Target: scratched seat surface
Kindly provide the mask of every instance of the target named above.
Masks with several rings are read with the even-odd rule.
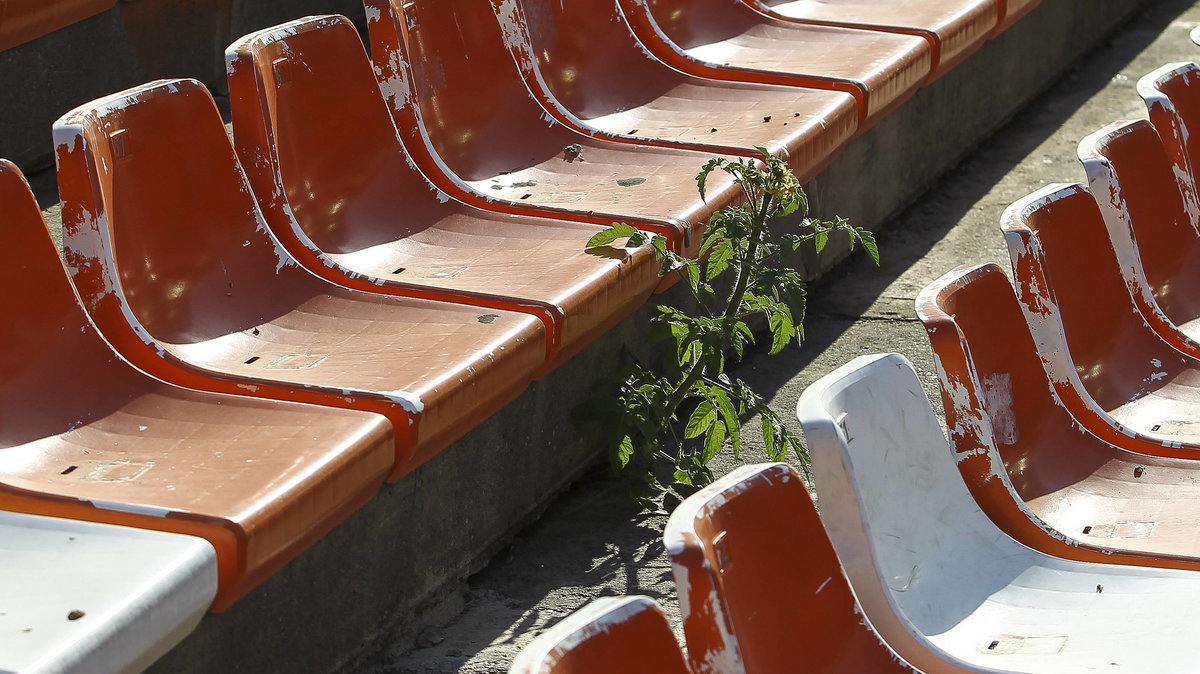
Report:
[[[1121,263],[1096,203],[1081,185],[1048,187],[1008,208],[1002,222],[1013,263],[1014,278],[1026,317],[1038,343],[1048,372],[1074,415],[1102,436],[1109,437],[1111,425],[1122,435],[1135,437],[1170,450],[1182,442],[1191,453],[1200,448],[1200,424],[1195,421],[1200,405],[1200,361],[1174,347],[1163,338],[1177,334],[1142,283],[1129,284],[1122,275]],[[1148,446],[1147,451],[1162,451]]]
[[[1125,282],[1140,291],[1145,287],[1152,296],[1152,301],[1178,330],[1163,331],[1165,338],[1178,348],[1200,358],[1200,294],[1189,289],[1200,287],[1200,232],[1179,190],[1178,169],[1172,167],[1158,133],[1148,121],[1112,123],[1080,141],[1078,152],[1118,257]]]
[[[918,315],[927,328],[936,363],[953,455],[961,475],[982,508],[997,525],[1016,540],[1050,555],[1085,561],[1200,570],[1200,534],[1194,524],[1200,516],[1200,464],[1194,451],[1180,459],[1134,452],[1140,443],[1117,434],[1115,445],[1086,429],[1071,413],[1047,375],[1016,298],[1003,273],[995,265],[961,266],[927,287],[917,298]]]
[[[0,671],[22,674],[142,671],[193,630],[204,614],[217,588],[217,565],[212,547],[201,538],[122,527],[0,511],[0,607]]]
[[[817,0],[747,0],[750,4],[774,16],[799,22],[876,29],[920,36],[928,41],[932,54],[932,70],[941,75],[980,47],[998,25],[1001,9],[999,0],[923,0],[919,2],[899,3],[889,0],[840,0],[836,3]]]
[[[549,628],[520,652],[509,669],[509,674],[610,674],[616,672],[652,672],[656,674],[690,674],[668,619],[656,601],[644,596],[621,596],[596,599]]]
[[[872,123],[914,93],[932,70],[932,54],[927,41],[917,36],[836,26],[807,25],[767,16],[739,0],[619,0],[637,35],[655,56],[675,68],[694,75],[716,79],[802,86],[843,91],[855,96],[859,106],[860,130],[865,120]]]
[[[493,4],[503,25],[518,27],[505,33],[530,88],[552,110],[574,128],[609,138],[755,157],[759,146],[786,158],[803,183],[813,176],[852,135],[858,125],[854,97],[844,92],[720,81],[689,75],[664,64],[649,54],[631,30],[616,0],[581,0],[569,3],[523,0]]]
[[[405,144],[420,168],[445,191],[467,202],[486,209],[564,218],[606,226],[617,220],[666,236],[674,250],[694,253],[700,238],[689,234],[716,210],[741,196],[729,177],[713,175],[706,202],[699,197],[694,179],[700,168],[713,155],[678,149],[632,145],[585,136],[556,121],[529,91],[505,43],[505,29],[496,20],[489,0],[441,1],[366,0],[373,62]]]
[[[77,287],[100,330],[134,364],[169,381],[195,388],[382,412],[392,421],[397,440],[393,478],[399,477],[518,394],[545,360],[545,333],[538,318],[508,311],[365,293],[334,286],[300,267],[267,231],[210,94],[195,80],[154,82],[81,107],[56,123],[60,190],[64,203],[64,250]]]
[[[432,186],[412,163],[401,144],[357,32],[345,17],[329,16],[303,19],[246,36],[230,47],[227,56],[236,145],[270,228],[297,259],[329,280],[361,290],[382,291],[526,313],[544,318],[548,329],[549,358],[561,361],[641,304],[658,283],[658,264],[650,246],[585,251],[584,244],[600,228],[581,223],[496,213],[468,206]]]
[[[116,5],[116,0],[56,0],[49,2],[38,0],[4,0],[0,5],[0,51],[30,41],[104,11]]]
[[[743,466],[685,500],[672,514],[663,536],[679,592],[689,660],[694,672],[708,674],[789,672],[802,659],[805,672],[912,672],[862,619],[862,615],[803,482],[790,465],[780,463]]]
[[[1114,671],[1194,672],[1200,665],[1200,654],[1192,647],[1200,605],[1200,575],[1189,571],[1087,563],[1044,555],[1015,541],[993,524],[968,492],[912,365],[902,356],[889,354],[858,357],[810,386],[802,395],[797,409],[811,455],[823,521],[867,619],[896,652],[921,671],[1053,672]]]
[[[392,465],[394,446],[387,420],[372,414],[185,390],[150,378],[120,359],[96,332],[79,303],[30,189],[14,165],[0,160],[0,220],[3,224],[0,278],[12,290],[1,299],[11,320],[5,322],[4,381],[0,395],[6,420],[0,433],[0,509],[127,525],[205,537],[217,551],[222,588],[214,608],[221,610],[322,536],[374,493]]]
[[[1173,175],[1184,202],[1184,206],[1193,225],[1200,225],[1200,191],[1197,186],[1197,169],[1200,165],[1200,139],[1192,137],[1193,132],[1200,132],[1200,67],[1193,62],[1166,64],[1139,79],[1137,88],[1146,105],[1150,121],[1158,132],[1170,163]]]

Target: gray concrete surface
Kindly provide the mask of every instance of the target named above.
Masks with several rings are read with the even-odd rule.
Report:
[[[1188,31],[1200,23],[1200,4],[1179,0],[1151,5],[974,152],[907,210],[889,221],[879,237],[883,263],[877,268],[860,256],[840,265],[813,287],[806,346],[769,358],[758,352],[737,368],[737,374],[768,394],[777,410],[790,413],[804,387],[859,354],[897,350],[912,359],[940,416],[941,412],[928,342],[913,310],[913,298],[922,287],[958,264],[991,261],[1008,268],[1007,253],[997,225],[1001,211],[1014,200],[1047,183],[1084,180],[1074,155],[1078,139],[1111,121],[1146,116],[1134,87],[1139,76],[1166,62],[1196,59],[1200,50],[1188,40]],[[673,502],[654,514],[632,510],[620,485],[598,470],[552,504],[544,516],[482,572],[469,580],[467,594],[446,602],[441,611],[454,617],[441,627],[428,627],[413,650],[403,639],[371,657],[348,664],[342,670],[394,674],[429,672],[505,672],[515,653],[540,632],[597,596],[630,593],[646,594],[664,603],[678,630],[678,607],[660,536]],[[752,446],[743,458],[746,463],[764,460],[761,450]],[[927,132],[930,138],[955,132],[935,123]],[[719,472],[731,470],[736,463],[723,455]],[[857,198],[870,202],[875,191],[864,187]],[[823,194],[822,175],[813,193]]]

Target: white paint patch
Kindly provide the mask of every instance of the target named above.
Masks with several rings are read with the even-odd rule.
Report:
[[[114,502],[96,499],[85,500],[91,503],[95,508],[111,511],[127,513],[154,517],[165,518],[171,511],[161,508],[150,506],[118,503]]]

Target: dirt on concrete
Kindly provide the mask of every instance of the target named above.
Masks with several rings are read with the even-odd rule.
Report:
[[[1110,122],[1147,116],[1134,86],[1140,76],[1164,63],[1197,59],[1200,50],[1187,35],[1200,21],[1200,3],[1180,0],[1161,2],[1138,16],[942,179],[936,187],[887,225],[878,238],[883,261],[878,268],[859,255],[842,265],[812,288],[805,345],[769,358],[759,351],[737,366],[735,373],[769,398],[776,409],[790,417],[801,391],[816,379],[860,354],[893,351],[905,354],[917,368],[936,411],[942,414],[928,342],[914,312],[913,301],[920,289],[960,263],[994,262],[1008,270],[1008,254],[997,223],[1005,206],[1045,184],[1086,180],[1075,157],[1078,140]],[[663,603],[678,631],[679,619],[675,590],[661,537],[673,501],[652,513],[639,513],[621,485],[599,468],[552,504],[547,513],[459,593],[440,607],[445,626],[422,633],[418,650],[379,653],[363,671],[381,674],[433,672],[505,673],[516,653],[543,630],[600,595],[645,594]],[[760,447],[750,442],[739,461],[722,454],[715,470],[720,475],[740,464],[767,460]],[[743,437],[755,436],[754,421]]]

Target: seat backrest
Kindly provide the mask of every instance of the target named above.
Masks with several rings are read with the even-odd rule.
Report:
[[[52,2],[37,2],[25,0],[3,0],[0,4],[0,51],[6,50],[17,45],[30,41],[116,6],[116,0],[56,0]]]
[[[371,67],[371,62],[352,23],[342,15],[305,18],[244,36],[226,51],[231,106],[237,152],[269,224],[281,240],[288,241],[293,224],[300,226],[302,241],[330,253],[353,252],[396,238],[406,224],[418,219],[405,216],[438,196],[405,153]]]
[[[528,89],[505,42],[505,32],[520,30],[514,26],[500,26],[488,0],[366,0],[372,57],[386,96],[391,101],[397,124],[409,148],[422,140],[419,135],[422,128],[432,149],[449,170],[466,180],[489,178],[563,152],[565,145],[558,134],[547,134],[547,125],[555,124]]]
[[[55,124],[65,255],[77,287],[95,321],[124,354],[127,350],[118,333],[134,331],[127,341],[182,343],[198,342],[260,325],[309,289],[296,278],[303,275],[266,228],[210,93],[195,80],[164,80],[143,85],[85,105],[68,113]]]
[[[1137,89],[1146,104],[1150,120],[1159,134],[1171,163],[1174,176],[1193,224],[1200,228],[1200,187],[1197,183],[1197,171],[1200,167],[1200,67],[1193,62],[1166,64],[1138,80]]]
[[[678,586],[691,667],[696,674],[787,672],[803,661],[805,672],[866,672],[911,671],[862,620],[861,612],[841,570],[841,566],[799,475],[785,463],[743,466],[687,499],[673,512],[663,536]]]
[[[559,103],[575,114],[586,119],[601,116],[643,104],[669,89],[680,81],[681,76],[652,57],[640,44],[628,25],[616,0],[578,0],[560,3],[541,0],[518,0],[518,4],[497,0],[494,4],[501,19],[511,25],[518,22],[511,16],[519,9],[523,28],[520,36],[528,41],[528,51],[542,81]]]
[[[867,619],[897,653],[921,671],[941,671],[951,657],[934,647],[930,637],[944,633],[1006,586],[1037,555],[1002,533],[985,515],[968,492],[911,364],[899,354],[860,356],[811,385],[802,395],[797,409],[813,463],[823,521]]]
[[[112,412],[147,381],[118,357],[93,328],[75,294],[33,194],[16,165],[0,159],[0,228],[4,240],[0,250],[0,283],[6,290],[0,296],[0,310],[7,318],[0,329],[5,347],[0,353],[0,447],[9,447],[62,433]]]
[[[509,674],[613,674],[619,672],[652,672],[656,674],[690,674],[667,617],[654,600],[643,596],[598,598],[556,624],[523,649],[509,669]]]
[[[1187,294],[1175,281],[1192,259],[1200,259],[1200,238],[1186,210],[1166,152],[1155,128],[1146,120],[1111,124],[1083,139],[1079,145],[1079,157],[1087,173],[1090,190],[1096,197],[1114,246],[1123,267],[1134,268],[1140,263],[1156,299],[1166,314],[1173,315],[1174,293]]]
[[[1001,220],[1013,265],[1015,286],[1026,318],[1042,350],[1042,360],[1054,379],[1077,381],[1104,410],[1114,408],[1156,387],[1151,361],[1177,366],[1184,364],[1181,355],[1161,340],[1143,316],[1143,312],[1158,312],[1153,300],[1144,289],[1127,286],[1097,203],[1082,185],[1051,185],[1007,208]]]

